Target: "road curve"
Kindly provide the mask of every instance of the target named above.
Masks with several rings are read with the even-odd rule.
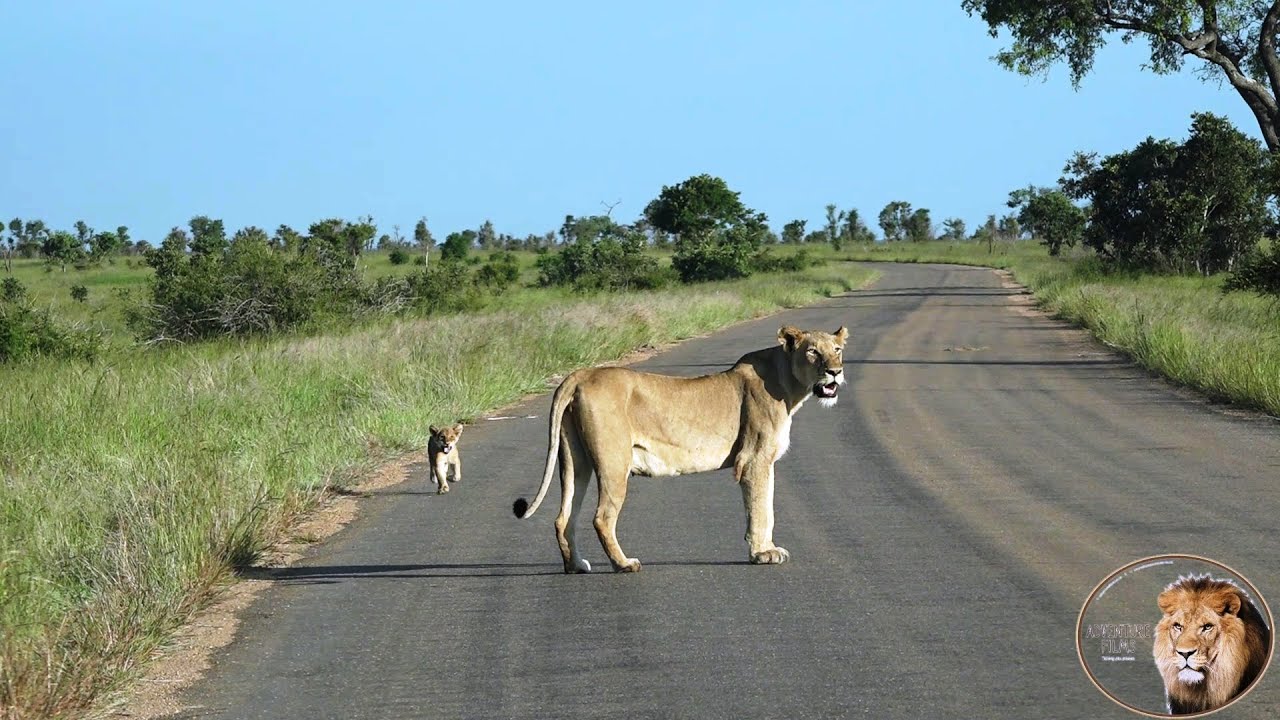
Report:
[[[778,464],[776,541],[792,552],[792,563],[772,567],[748,566],[740,494],[727,471],[673,479],[633,479],[618,530],[623,549],[645,563],[638,575],[613,575],[588,525],[580,529],[594,575],[564,576],[552,530],[559,486],[532,520],[511,517],[511,500],[535,491],[545,455],[547,395],[502,414],[521,419],[479,421],[462,439],[465,480],[446,496],[433,495],[421,464],[409,480],[364,502],[360,518],[294,567],[275,572],[275,583],[249,610],[236,641],[217,655],[210,673],[182,697],[185,718],[894,718],[943,717],[1030,718],[1133,717],[1090,686],[1075,654],[1074,627],[1082,601],[1106,574],[1136,557],[1177,551],[1213,557],[1242,572],[1275,604],[1280,598],[1276,529],[1280,515],[1280,424],[1224,412],[1164,384],[1062,324],[1029,312],[1023,296],[988,269],[881,264],[882,278],[870,288],[690,341],[638,365],[656,372],[694,376],[728,367],[744,352],[771,344],[781,323],[830,330],[847,323],[853,334],[845,355],[849,383],[833,410],[808,403],[795,418],[790,452]],[[1280,704],[1280,670],[1223,717],[1276,717]]]

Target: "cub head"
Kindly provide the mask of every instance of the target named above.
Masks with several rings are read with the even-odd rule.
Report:
[[[432,438],[445,454],[452,452],[461,435],[464,426],[460,423],[444,428],[439,428],[433,425],[429,429]]]
[[[817,331],[803,331],[791,326],[783,326],[778,333],[779,341],[788,355],[794,377],[810,389],[812,393],[825,408],[836,404],[839,387],[847,383],[842,370],[842,352],[848,337],[847,327],[841,326],[834,334]]]
[[[1246,638],[1246,623],[1241,618],[1241,610],[1249,601],[1235,584],[1205,576],[1181,578],[1161,592],[1157,600],[1162,616],[1156,627],[1153,649],[1155,662],[1161,674],[1169,697],[1183,706],[1207,709],[1220,706],[1236,694],[1249,661],[1249,644]]]

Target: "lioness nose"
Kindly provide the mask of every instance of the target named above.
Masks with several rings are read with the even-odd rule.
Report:
[[[842,372],[842,368],[839,367],[833,368],[828,367],[826,371],[829,374],[833,376],[839,376]]]
[[[1182,650],[1177,651],[1180,655],[1184,657],[1184,659],[1189,659],[1195,652],[1194,648],[1193,650],[1181,651]]]

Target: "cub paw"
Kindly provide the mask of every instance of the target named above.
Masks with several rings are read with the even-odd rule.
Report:
[[[788,561],[790,557],[789,552],[785,549],[781,547],[775,547],[770,549],[759,552],[752,555],[750,561],[753,564],[780,564]]]
[[[446,485],[440,485],[437,491],[437,495],[449,493],[450,487]]]

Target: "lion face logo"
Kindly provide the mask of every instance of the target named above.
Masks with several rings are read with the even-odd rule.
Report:
[[[1264,668],[1270,644],[1270,633],[1260,613],[1241,589],[1233,583],[1204,576],[1180,578],[1159,594],[1157,603],[1163,615],[1157,625],[1153,645],[1153,657],[1163,679],[1170,711],[1175,714],[1203,712],[1223,706],[1250,685]]]

